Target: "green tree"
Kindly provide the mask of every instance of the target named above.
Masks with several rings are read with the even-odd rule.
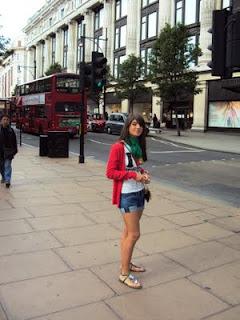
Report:
[[[55,73],[60,73],[62,72],[62,68],[60,64],[56,62],[57,63],[52,64],[45,73],[46,77],[47,76],[51,75]]]
[[[129,99],[129,113],[133,113],[133,106],[135,101],[137,97],[140,93],[147,92],[149,89],[145,87],[143,82],[141,80],[144,73],[144,65],[140,57],[136,57],[136,56],[132,54],[120,65],[119,72],[119,78],[114,80],[116,81],[115,90],[119,98],[124,99]]]
[[[9,39],[4,37],[5,36],[0,35],[0,57],[4,57],[5,52],[6,54],[7,49],[7,45],[8,45],[10,40]]]
[[[150,71],[149,78],[152,83],[156,85],[156,89],[155,92],[161,97],[163,101],[170,101],[173,109],[177,115],[176,103],[178,98],[185,97],[192,95],[198,94],[201,90],[197,88],[198,80],[197,72],[191,68],[197,61],[197,57],[201,55],[201,51],[198,46],[194,46],[189,43],[189,33],[186,26],[179,24],[173,27],[168,24],[166,24],[154,45],[150,59],[150,65],[149,67]],[[176,116],[176,122],[178,134],[180,136],[179,119]]]

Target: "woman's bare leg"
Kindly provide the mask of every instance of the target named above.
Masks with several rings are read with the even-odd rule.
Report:
[[[133,251],[135,244],[139,238],[140,236],[140,227],[139,222],[142,212],[130,212],[132,213],[127,213],[123,214],[124,224],[125,222],[125,228],[122,235],[121,244],[121,269],[122,267],[121,273],[124,274],[128,274],[129,272],[129,267],[131,260]]]

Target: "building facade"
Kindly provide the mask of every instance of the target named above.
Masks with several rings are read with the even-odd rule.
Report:
[[[26,65],[34,67],[34,74],[27,73],[27,81],[43,76],[51,64],[58,62],[66,72],[79,72],[79,65],[83,58],[83,51],[81,37],[83,33],[83,24],[85,24],[86,34],[85,61],[91,61],[91,51],[102,51],[107,58],[112,74],[117,78],[119,70],[119,66],[130,53],[141,57],[145,64],[145,70],[148,70],[148,58],[153,44],[159,34],[166,23],[173,25],[177,23],[182,23],[188,26],[190,34],[189,40],[193,43],[198,43],[202,51],[202,55],[199,59],[198,65],[193,67],[199,72],[199,85],[202,90],[200,94],[190,98],[186,101],[179,101],[179,106],[183,117],[190,120],[192,128],[198,130],[208,130],[208,111],[209,107],[208,94],[208,80],[212,79],[207,63],[211,60],[211,53],[207,48],[211,41],[211,35],[206,31],[212,26],[212,10],[229,7],[232,0],[103,0],[47,0],[45,5],[30,19],[24,30],[26,34],[27,58]],[[173,125],[175,115],[169,112],[170,108],[168,103],[163,104],[159,97],[145,94],[136,101],[134,108],[148,118],[154,113],[163,120],[169,119]],[[128,101],[120,101],[110,89],[106,96],[106,107],[107,112],[128,110]]]
[[[26,68],[26,53],[25,48],[20,40],[11,46],[11,47],[8,51],[7,57],[1,61],[0,70],[0,98],[7,98],[11,97],[14,91],[16,85],[23,83],[26,78],[27,73]]]

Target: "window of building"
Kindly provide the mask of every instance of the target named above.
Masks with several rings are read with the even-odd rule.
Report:
[[[126,46],[126,37],[127,27],[126,25],[122,25],[124,26],[116,27],[115,32],[115,49],[118,49]]]
[[[222,9],[231,7],[232,5],[232,0],[222,0]]]
[[[144,74],[147,75],[149,74],[149,69],[150,57],[152,50],[152,48],[150,47],[148,48],[141,48],[140,55],[142,60],[144,64]]]
[[[186,25],[190,25],[194,24],[199,23],[200,19],[200,8],[201,0],[175,0],[175,23],[182,23]]]
[[[105,41],[101,39],[103,38],[102,34],[98,34],[100,35],[95,35],[94,40],[94,51],[99,51],[99,50],[101,51],[103,47],[103,41]]]
[[[158,2],[155,0],[142,0],[142,8],[146,7],[147,6],[152,4],[153,3]]]
[[[64,8],[62,8],[60,12],[60,17],[63,18],[64,16]]]
[[[123,17],[127,15],[127,0],[116,0],[116,20],[118,20]]]
[[[52,51],[52,62],[50,63],[54,64],[55,63],[56,49],[56,37],[54,37],[56,36],[52,37],[51,43]]]
[[[141,40],[145,40],[149,38],[154,37],[157,35],[157,30],[158,26],[157,21],[157,13],[156,11],[143,16],[142,15],[141,28]]]
[[[119,55],[114,58],[114,69],[113,67],[114,76],[116,79],[119,78],[119,67],[127,58],[127,57],[124,53],[123,55]]]
[[[43,42],[42,45],[42,67],[41,74],[44,75],[45,61],[45,42]]]
[[[65,69],[67,68],[67,64],[68,48],[68,29],[64,29],[66,30],[63,30],[63,68]]]
[[[83,20],[79,21],[78,20],[77,31],[77,72],[79,72],[80,61],[81,63],[83,60],[83,50],[82,41],[81,37],[83,36]]]
[[[95,13],[94,25],[94,29],[95,31],[103,27],[103,16],[104,12],[103,8],[98,9]]]
[[[52,26],[52,16],[49,20],[49,26]]]

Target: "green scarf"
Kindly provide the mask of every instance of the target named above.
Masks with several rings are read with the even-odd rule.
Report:
[[[127,144],[130,146],[131,150],[131,152],[134,158],[138,159],[142,159],[142,150],[137,137],[129,136],[126,140]]]

